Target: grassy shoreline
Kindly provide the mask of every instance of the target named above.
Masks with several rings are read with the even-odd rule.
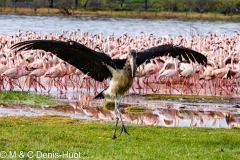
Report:
[[[136,11],[113,11],[87,10],[71,10],[71,14],[74,15],[93,15],[102,16],[123,17],[133,17],[150,18],[148,19],[155,18],[163,18],[170,19],[168,18],[183,19],[190,20],[194,19],[201,20],[210,20],[212,21],[217,20],[236,21],[240,21],[240,15],[227,16],[217,13],[205,13],[199,14],[201,13],[187,12],[156,12]],[[0,12],[5,13],[29,14],[62,14],[59,9],[53,8],[39,8],[35,10],[32,8],[18,8],[0,7]]]
[[[45,95],[27,92],[28,91],[0,91],[0,104],[22,104],[34,106],[38,105],[42,105],[47,106],[52,105],[50,106],[66,104],[68,102],[60,102],[56,100],[53,100],[52,97]],[[199,102],[210,102],[215,103],[213,102],[224,103],[232,103],[234,104],[239,102],[237,99],[224,97],[220,96],[214,96],[194,95],[190,95],[170,94],[148,94],[146,95],[142,95],[142,98],[143,96],[145,100],[164,100],[192,102],[196,103]],[[105,102],[103,105],[107,110],[110,109],[110,110],[114,108],[114,103],[109,102]]]
[[[65,103],[61,103],[55,100],[52,100],[50,96],[46,96],[46,95],[32,93],[25,91],[0,91],[0,104],[24,104],[33,106],[40,105],[58,105],[63,104]]]
[[[25,152],[23,153],[33,152],[33,156],[36,151],[40,151],[45,153],[56,152],[54,153],[69,152],[80,152],[83,159],[167,159],[237,159],[240,155],[240,148],[238,147],[240,140],[238,137],[240,130],[236,128],[232,129],[225,129],[178,127],[170,127],[131,125],[126,125],[130,135],[126,136],[117,134],[117,139],[114,141],[111,140],[111,135],[114,127],[113,122],[84,120],[59,116],[23,117],[25,116],[21,116],[19,117],[0,117],[0,124],[1,128],[0,143],[1,141],[0,151],[16,151],[16,153]]]

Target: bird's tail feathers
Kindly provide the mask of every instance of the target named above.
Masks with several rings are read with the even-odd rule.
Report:
[[[101,92],[96,96],[92,99],[104,99],[103,92],[104,91]]]
[[[93,98],[94,99],[104,99],[105,98],[103,94],[103,92],[108,88],[105,89]]]

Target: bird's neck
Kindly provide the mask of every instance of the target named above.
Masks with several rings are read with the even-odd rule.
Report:
[[[123,68],[126,73],[130,76],[131,76],[131,65],[129,60],[127,60],[124,66],[124,68]]]

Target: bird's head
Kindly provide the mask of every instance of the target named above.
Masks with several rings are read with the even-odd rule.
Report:
[[[135,73],[137,68],[136,59],[136,51],[135,50],[131,50],[128,56],[130,64],[131,70],[132,79],[134,76],[135,78]]]

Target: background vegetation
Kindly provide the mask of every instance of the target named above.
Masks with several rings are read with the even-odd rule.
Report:
[[[66,13],[70,13],[71,10],[100,10],[123,11],[138,11],[161,12],[165,11],[170,12],[183,12],[212,13],[221,13],[225,15],[231,15],[239,13],[240,7],[240,0],[0,0],[0,7],[3,8],[7,7],[11,7],[20,8],[18,7],[27,8],[32,8],[36,10],[40,8],[57,8]]]

